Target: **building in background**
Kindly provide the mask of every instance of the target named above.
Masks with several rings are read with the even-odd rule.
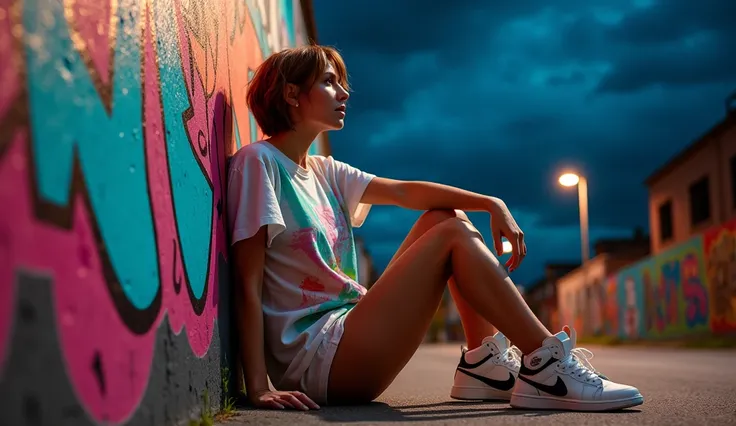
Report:
[[[649,211],[651,239],[651,251],[655,255],[668,248],[676,245],[709,228],[720,225],[736,217],[736,93],[728,98],[725,117],[698,139],[653,173],[646,181],[649,192]]]
[[[562,276],[556,281],[557,291],[557,309],[564,314],[559,316],[556,329],[563,325],[572,325],[580,335],[596,335],[603,334],[605,330],[603,318],[611,298],[606,292],[607,278],[623,268],[640,260],[649,254],[649,239],[642,231],[637,229],[631,239],[601,239],[595,243],[595,257]]]
[[[535,314],[546,327],[550,330],[556,330],[561,327],[558,317],[557,294],[557,281],[563,276],[575,269],[579,267],[579,264],[561,263],[546,264],[543,277],[527,286],[520,289],[527,303]]]
[[[558,305],[562,319],[577,327],[579,335],[604,335],[627,339],[677,339],[691,336],[736,334],[736,92],[726,99],[725,116],[697,140],[652,174],[646,181],[649,191],[649,212],[651,239],[647,250],[642,233],[636,242],[606,241],[597,245],[597,250],[606,252],[558,281]]]

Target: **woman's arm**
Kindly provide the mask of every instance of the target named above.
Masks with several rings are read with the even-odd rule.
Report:
[[[239,241],[233,247],[234,262],[236,273],[236,302],[241,358],[244,372],[247,396],[250,402],[257,407],[282,409],[286,407],[303,410],[319,409],[319,406],[306,395],[296,391],[271,391],[269,387],[265,359],[264,330],[262,303],[262,291],[267,233],[267,226],[262,226],[253,237]]]
[[[377,205],[393,205],[416,210],[447,209],[458,209],[466,211],[485,211],[491,214],[491,230],[495,251],[500,256],[503,251],[502,237],[506,238],[512,245],[512,255],[506,264],[510,271],[515,270],[527,254],[527,248],[524,239],[524,235],[506,205],[501,199],[464,190],[450,186],[426,181],[404,181],[375,177],[371,181],[366,188],[361,199],[361,203]]]
[[[263,270],[265,258],[267,227],[263,226],[253,237],[239,241],[233,246],[234,263],[236,275],[236,305],[241,356],[244,371],[246,390],[249,398],[269,390],[265,361],[263,316],[262,307],[262,292]]]
[[[420,210],[443,209],[458,209],[466,211],[482,211],[493,212],[500,200],[494,197],[475,193],[450,186],[431,182],[419,181],[405,181],[376,177],[368,184],[361,200],[362,203],[377,205],[395,205],[409,209]]]

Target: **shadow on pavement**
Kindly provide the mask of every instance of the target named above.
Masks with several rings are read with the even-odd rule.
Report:
[[[300,414],[316,417],[325,422],[338,422],[342,423],[359,422],[409,422],[444,421],[506,416],[541,417],[567,413],[566,411],[537,411],[516,409],[509,407],[507,403],[469,402],[457,402],[447,401],[427,404],[392,406],[382,402],[374,402],[366,405],[346,406],[327,406],[318,411],[304,412]],[[614,411],[623,414],[637,413],[641,410],[633,409]]]

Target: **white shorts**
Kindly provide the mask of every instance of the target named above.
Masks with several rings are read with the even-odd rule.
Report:
[[[327,395],[331,365],[344,331],[344,323],[349,313],[349,311],[335,321],[326,332],[309,366],[300,380],[301,391],[318,404],[323,405],[327,405]]]

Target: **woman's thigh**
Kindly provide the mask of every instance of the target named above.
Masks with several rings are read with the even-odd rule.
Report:
[[[438,307],[451,272],[449,257],[453,243],[463,234],[478,233],[469,223],[459,218],[450,218],[433,227],[422,235],[389,267],[371,289],[351,311],[345,321],[345,329],[332,364],[328,389],[328,399],[331,404],[368,402],[384,391],[410,359],[423,339],[433,316]]]

